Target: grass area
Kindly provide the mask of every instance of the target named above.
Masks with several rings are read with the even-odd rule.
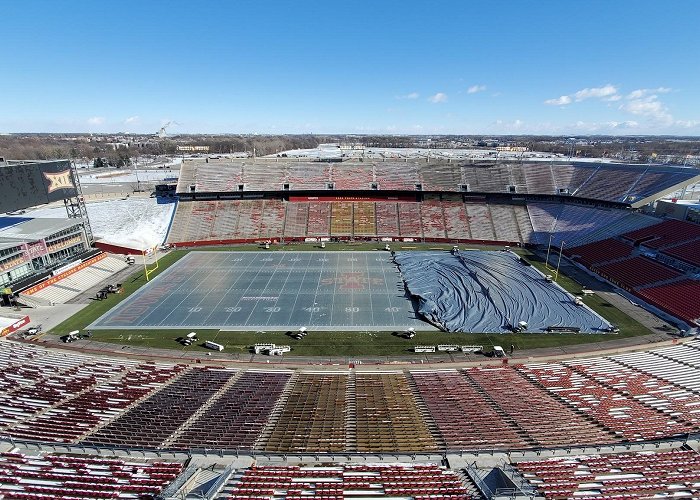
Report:
[[[412,340],[402,338],[391,332],[350,332],[310,331],[306,337],[298,341],[288,336],[286,332],[237,332],[195,329],[201,342],[211,340],[223,345],[227,353],[240,354],[249,353],[254,343],[272,343],[292,346],[292,352],[287,355],[300,356],[364,356],[409,355],[413,354],[412,348],[417,345],[455,344],[460,345],[483,345],[485,350],[491,350],[493,345],[499,345],[508,350],[512,343],[517,350],[563,346],[605,341],[613,339],[610,335],[540,334],[480,334],[448,333],[436,331],[419,331]],[[184,351],[208,351],[200,345],[182,346],[176,340],[193,330],[149,330],[145,331],[97,330],[93,332],[93,339],[102,341],[141,347],[166,348]]]
[[[196,330],[201,341],[212,340],[224,345],[226,353],[248,353],[254,343],[272,343],[292,346],[291,355],[306,356],[359,356],[408,355],[412,353],[412,347],[418,345],[456,344],[461,345],[482,345],[489,351],[493,345],[500,345],[508,350],[511,343],[518,350],[600,342],[653,333],[644,326],[597,295],[584,297],[584,303],[621,329],[619,334],[472,334],[431,331],[418,332],[415,338],[410,340],[402,338],[390,332],[344,332],[312,331],[302,340],[294,340],[284,332],[236,332],[212,330]],[[193,330],[168,329],[164,330],[93,330],[93,339],[101,341],[144,347],[165,348],[184,350],[207,350],[199,345],[182,347],[176,340]],[[122,294],[110,294],[106,300],[94,301],[81,311],[50,331],[55,334],[63,335],[73,330],[83,330],[99,317],[147,283],[142,267],[124,281]],[[384,243],[327,243],[324,251],[356,251],[383,250]],[[403,250],[452,249],[452,244],[391,243],[392,250]],[[160,259],[159,268],[152,276],[158,275],[186,254],[189,250],[175,250],[166,254]],[[306,251],[321,250],[317,244],[292,244],[275,246],[270,251]],[[580,296],[582,286],[561,273],[557,282],[570,293]],[[524,256],[536,267],[546,273],[550,273],[546,268],[543,260],[526,250],[514,248],[517,253]],[[206,247],[206,251],[260,251],[258,244],[226,247]],[[470,248],[486,250],[502,249],[501,246],[484,246],[470,246]]]

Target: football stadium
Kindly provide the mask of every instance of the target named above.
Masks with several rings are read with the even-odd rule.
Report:
[[[656,201],[700,181],[697,168],[587,161],[490,160],[470,157],[417,158],[383,155],[357,158],[199,158],[182,160],[166,232],[161,243],[137,250],[95,239],[79,172],[71,162],[3,162],[0,167],[1,210],[13,213],[50,202],[66,209],[68,219],[34,218],[29,213],[0,219],[0,265],[4,304],[0,349],[0,499],[156,498],[161,499],[283,499],[700,498],[700,341],[695,339],[700,320],[700,224],[657,215],[650,209]],[[35,317],[51,319],[42,330]]]

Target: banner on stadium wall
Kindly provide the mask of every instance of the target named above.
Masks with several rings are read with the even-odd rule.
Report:
[[[292,202],[355,202],[389,202],[393,201],[416,202],[416,195],[397,195],[395,196],[386,196],[382,197],[376,196],[307,196],[290,196],[289,201]]]
[[[0,331],[0,337],[3,337],[19,329],[30,322],[29,316],[26,316]]]
[[[94,264],[107,257],[108,254],[102,253],[86,261],[59,274],[54,276],[43,282],[33,286],[20,293],[24,295],[31,295],[81,270]]]

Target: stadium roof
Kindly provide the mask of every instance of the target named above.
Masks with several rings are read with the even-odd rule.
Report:
[[[60,231],[82,223],[83,219],[61,219],[35,218],[0,231],[0,239],[4,241],[14,242],[23,241],[35,241],[52,235]]]

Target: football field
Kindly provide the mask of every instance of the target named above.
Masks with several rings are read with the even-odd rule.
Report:
[[[91,329],[159,329],[163,328],[288,331],[303,326],[326,330],[374,330],[393,331],[412,327],[423,330],[435,328],[417,318],[412,302],[406,295],[401,277],[389,254],[382,251],[356,252],[217,252],[195,251],[189,253],[150,282],[90,325]]]

